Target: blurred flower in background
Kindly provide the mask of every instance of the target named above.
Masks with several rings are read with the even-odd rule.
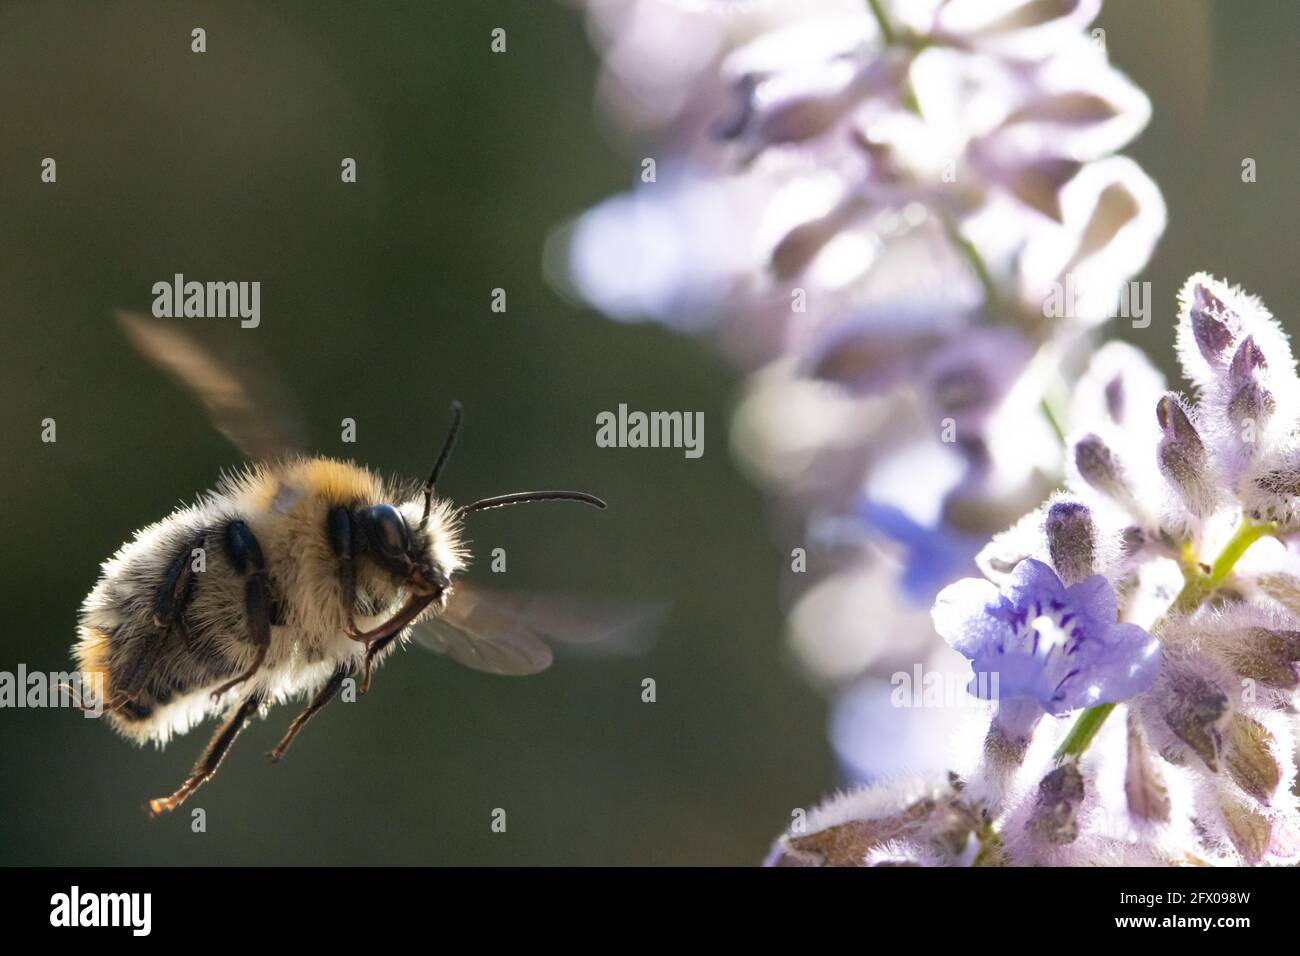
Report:
[[[808,554],[808,574],[793,574],[789,639],[807,674],[835,697],[831,738],[848,777],[865,781],[952,766],[944,746],[914,747],[908,741],[943,740],[971,722],[969,707],[899,708],[890,691],[915,665],[946,674],[969,667],[935,632],[928,610],[943,587],[976,573],[976,556],[990,538],[1048,497],[1066,474],[1065,442],[1076,407],[1096,390],[1076,389],[1096,327],[1120,313],[1142,322],[1129,282],[1145,265],[1166,223],[1156,184],[1118,151],[1144,128],[1151,112],[1147,97],[1107,60],[1103,31],[1092,29],[1100,0],[826,0],[818,3],[661,0],[586,0],[590,31],[603,60],[597,99],[642,152],[637,186],[592,207],[556,232],[548,250],[548,272],[557,285],[618,321],[651,321],[704,336],[747,374],[731,429],[735,454],[775,501],[778,538]]]

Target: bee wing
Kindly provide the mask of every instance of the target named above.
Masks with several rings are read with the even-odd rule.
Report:
[[[457,586],[445,611],[416,624],[412,635],[419,644],[474,669],[502,675],[527,675],[545,670],[554,660],[549,642],[580,644],[615,641],[630,634],[643,632],[658,612],[654,606],[614,602],[601,602],[546,594],[483,590],[462,583]]]
[[[273,458],[305,447],[296,418],[286,411],[289,405],[281,391],[275,388],[269,376],[256,374],[248,358],[235,359],[219,352],[215,347],[178,324],[160,321],[138,313],[118,310],[116,316],[131,343],[141,354],[193,392],[205,407],[215,428],[251,460]]]

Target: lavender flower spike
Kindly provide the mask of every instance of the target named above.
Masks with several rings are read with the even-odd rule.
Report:
[[[1016,567],[1002,593],[983,579],[964,579],[942,590],[931,612],[938,632],[952,647],[970,660],[977,676],[968,689],[973,693],[994,686],[1001,701],[1030,700],[1049,715],[1060,716],[1073,710],[1131,698],[1150,687],[1158,672],[1161,658],[1159,641],[1137,625],[1117,622],[1116,594],[1103,576],[1097,574],[1067,588],[1047,563],[1027,558]],[[997,675],[997,680],[978,680],[980,674]]]

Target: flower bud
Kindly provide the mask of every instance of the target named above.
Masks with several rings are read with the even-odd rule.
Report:
[[[1233,780],[1246,792],[1262,803],[1268,803],[1281,784],[1282,772],[1278,762],[1272,751],[1275,744],[1273,735],[1260,723],[1242,714],[1235,714],[1230,723],[1227,744],[1224,753],[1226,767]]]
[[[1277,571],[1259,575],[1255,582],[1262,592],[1283,606],[1294,615],[1300,615],[1300,577],[1285,571]],[[1294,493],[1300,495],[1300,488]],[[1296,477],[1300,482],[1300,476]]]
[[[1165,707],[1165,721],[1174,734],[1195,751],[1212,771],[1219,772],[1218,760],[1223,746],[1223,734],[1229,715],[1228,698],[1211,682],[1187,671],[1173,674],[1167,686],[1168,696]]]
[[[1078,836],[1078,812],[1082,804],[1085,792],[1083,777],[1075,761],[1068,761],[1048,774],[1040,781],[1035,807],[1026,825],[1026,830],[1053,845],[1064,845],[1073,842]]]
[[[1198,433],[1175,396],[1166,394],[1157,404],[1157,420],[1164,434],[1158,446],[1158,464],[1165,477],[1180,493],[1187,507],[1197,516],[1206,516],[1212,508],[1212,495],[1207,482],[1208,463],[1206,449]]]
[[[1128,751],[1125,778],[1125,793],[1128,810],[1132,816],[1146,822],[1166,822],[1170,819],[1171,801],[1154,756],[1144,740],[1136,718],[1130,713],[1128,723]]]
[[[1258,865],[1263,860],[1271,839],[1272,826],[1269,820],[1249,806],[1226,799],[1221,807],[1229,838],[1246,863],[1252,866]]]
[[[1196,285],[1193,290],[1193,299],[1189,312],[1193,336],[1203,357],[1214,367],[1223,361],[1223,353],[1233,344],[1234,329],[1239,323],[1239,318],[1213,293],[1203,285]]]
[[[1243,339],[1235,352],[1229,367],[1228,378],[1231,397],[1228,408],[1230,424],[1240,426],[1247,421],[1260,425],[1274,411],[1275,401],[1272,395],[1258,380],[1256,373],[1267,369],[1267,362],[1263,353],[1256,343],[1253,336],[1248,336]]]
[[[1300,686],[1295,663],[1300,660],[1300,631],[1278,631],[1261,628],[1251,628],[1243,633],[1230,635],[1230,639],[1225,642],[1223,653],[1235,673],[1269,687],[1287,690]]]
[[[1253,381],[1256,372],[1266,369],[1268,364],[1263,351],[1256,343],[1253,335],[1247,335],[1240,343],[1233,357],[1229,367],[1229,380],[1232,385],[1237,386]]]
[[[871,820],[853,820],[804,835],[786,835],[780,840],[774,862],[778,866],[855,867],[864,865],[870,852],[885,843],[905,837],[915,831],[937,809],[934,800],[921,800],[895,815]]]
[[[1074,460],[1078,473],[1090,486],[1121,504],[1127,504],[1131,499],[1131,493],[1123,474],[1119,461],[1100,437],[1094,434],[1088,434],[1077,441],[1074,448]]]
[[[1291,467],[1274,469],[1259,476],[1255,482],[1256,486],[1265,493],[1286,499],[1294,498],[1300,495],[1300,468]]]
[[[1095,537],[1096,531],[1089,508],[1081,503],[1070,501],[1059,501],[1049,506],[1045,526],[1050,558],[1062,581],[1067,585],[1079,582],[1095,573],[1096,545]]]

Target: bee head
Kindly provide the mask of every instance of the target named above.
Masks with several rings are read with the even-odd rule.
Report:
[[[451,427],[429,476],[421,488],[421,497],[397,507],[390,504],[376,504],[361,511],[356,515],[366,553],[392,576],[394,584],[409,591],[418,598],[430,598],[444,604],[452,588],[452,576],[464,567],[464,555],[460,542],[460,530],[467,515],[483,510],[533,501],[556,500],[576,500],[601,508],[606,506],[599,498],[581,492],[561,491],[523,492],[481,499],[458,508],[434,499],[435,486],[455,444],[463,420],[463,409],[459,402],[453,402]]]
[[[444,603],[452,587],[451,577],[458,564],[453,554],[439,554],[440,544],[429,530],[426,521],[413,526],[401,509],[390,504],[382,503],[357,511],[356,520],[364,552],[376,565],[392,576],[393,584],[421,597],[430,597]]]
[[[466,516],[480,511],[529,502],[555,500],[577,501],[604,509],[605,503],[593,495],[572,491],[530,491],[484,498],[456,508],[446,500],[434,500],[435,485],[448,459],[460,429],[463,413],[459,402],[452,403],[452,426],[429,476],[421,488],[421,496],[397,506],[383,502],[352,512],[358,548],[388,580],[375,583],[381,591],[393,588],[406,591],[409,595],[404,605],[385,625],[353,637],[371,642],[389,638],[417,619],[432,602],[444,608],[453,588],[452,576],[464,568],[466,555],[461,540],[461,530]]]

